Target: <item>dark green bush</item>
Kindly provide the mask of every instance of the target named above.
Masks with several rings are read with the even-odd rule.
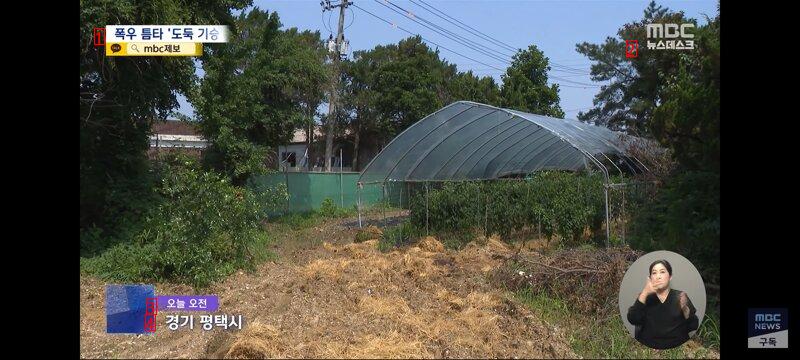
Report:
[[[685,172],[671,177],[651,200],[638,207],[633,215],[631,223],[630,242],[632,247],[648,251],[665,249],[683,254],[697,266],[707,283],[719,284],[720,234],[720,175],[709,172]]]
[[[130,241],[115,246],[101,255],[84,262],[83,268],[106,278],[121,281],[174,281],[188,283],[198,287],[204,286],[238,269],[252,266],[255,259],[250,247],[255,243],[264,243],[265,233],[258,228],[263,210],[250,191],[230,185],[228,180],[216,174],[200,170],[195,163],[188,162],[184,164],[161,164],[163,175],[157,191],[165,200],[147,214],[138,233]]]
[[[540,225],[542,233],[549,237],[558,235],[571,245],[577,245],[586,229],[597,232],[602,226],[605,215],[603,185],[603,176],[553,171],[537,172],[525,180],[502,180],[482,182],[457,182],[445,183],[438,189],[429,190],[427,197],[428,225],[431,232],[438,233],[446,232],[465,233],[477,230],[506,237],[513,232]],[[417,228],[426,229],[426,194],[420,191],[410,200],[411,221]]]
[[[336,205],[331,198],[326,198],[322,201],[319,212],[322,216],[331,218],[336,216],[339,211]]]

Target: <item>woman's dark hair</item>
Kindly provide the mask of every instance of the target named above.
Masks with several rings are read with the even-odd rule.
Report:
[[[671,277],[672,273],[672,268],[669,262],[665,260],[661,259],[663,260],[658,260],[654,262],[649,266],[649,270],[648,275],[649,276],[652,272],[653,267],[658,264],[662,264],[666,269]]]

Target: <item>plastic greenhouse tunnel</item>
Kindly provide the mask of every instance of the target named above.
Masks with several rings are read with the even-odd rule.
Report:
[[[489,180],[524,176],[540,170],[600,171],[605,178],[606,238],[610,238],[608,206],[608,187],[626,185],[610,183],[610,174],[637,173],[649,171],[643,163],[627,152],[624,144],[630,141],[646,141],[619,132],[575,120],[549,117],[467,101],[458,101],[444,107],[413,124],[393,139],[362,171],[359,178],[359,184],[384,184],[395,182],[432,182]]]

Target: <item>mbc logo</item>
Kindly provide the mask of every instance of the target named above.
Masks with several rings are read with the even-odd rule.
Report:
[[[756,314],[755,317],[755,321],[758,322],[780,322],[781,320],[780,321],[781,314]]]
[[[688,28],[693,28],[695,24],[688,23],[684,24],[647,24],[646,29],[648,38],[665,38],[669,39],[682,38],[694,38],[694,34],[689,33],[685,30]]]
[[[647,49],[664,50],[668,49],[681,50],[689,50],[695,48],[693,38],[696,36],[687,30],[696,26],[692,23],[676,24],[664,24],[656,23],[656,24],[646,24],[647,42]]]

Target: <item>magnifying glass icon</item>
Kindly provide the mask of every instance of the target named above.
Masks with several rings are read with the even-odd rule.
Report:
[[[132,44],[134,45],[131,45],[131,49],[137,52],[137,53],[140,52],[136,44]]]

